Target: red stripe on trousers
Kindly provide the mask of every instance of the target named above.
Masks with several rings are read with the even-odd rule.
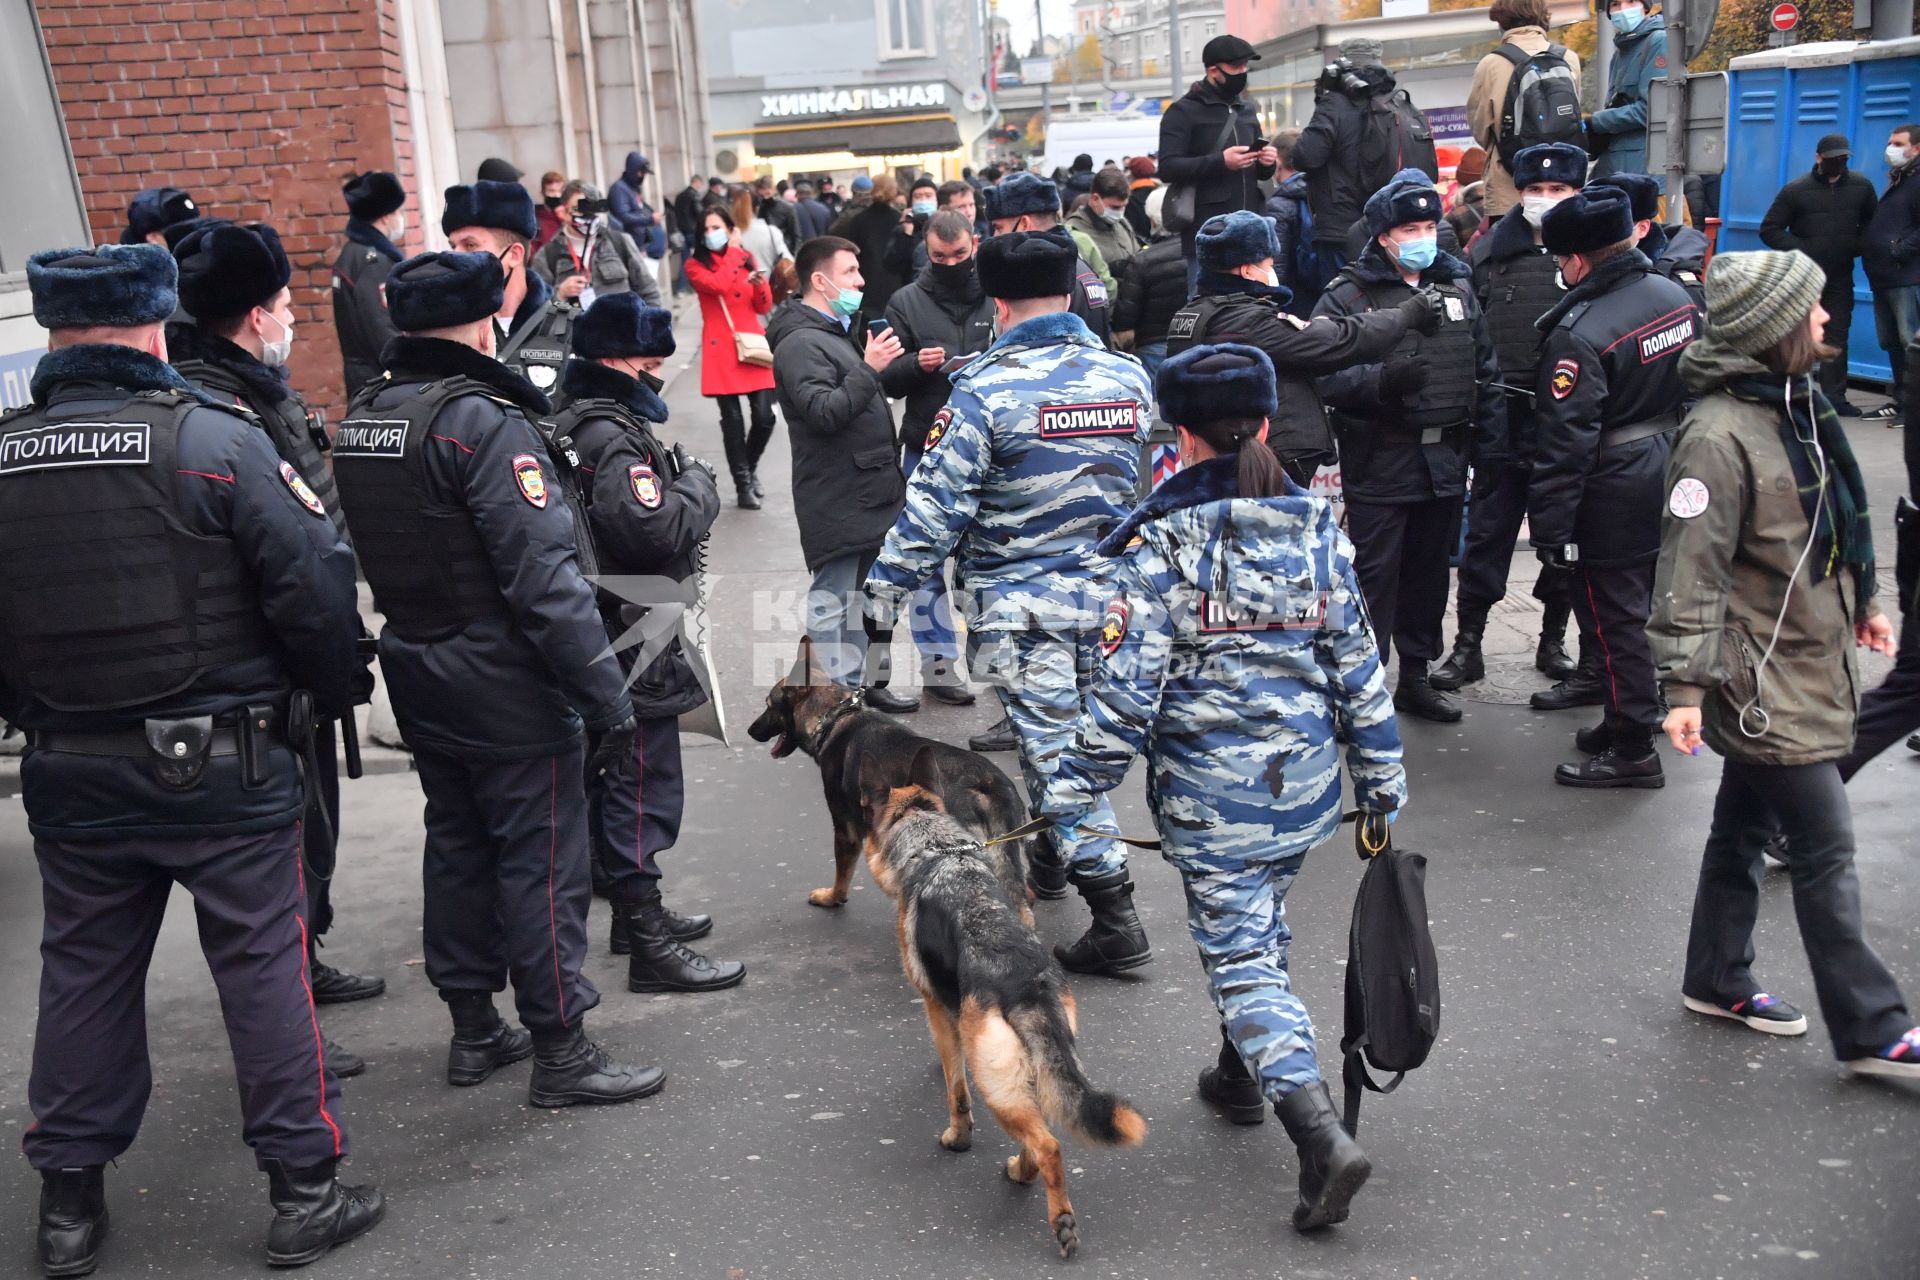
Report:
[[[310,1025],[314,1036],[319,1088],[319,1114],[332,1133],[334,1156],[339,1157],[342,1147],[342,1136],[337,1125],[327,1110],[325,1096],[325,1072],[324,1045],[318,1025],[311,985],[311,978],[308,962],[308,935],[303,910],[295,912],[302,939],[301,962],[302,985],[306,996]],[[303,821],[297,820],[294,845],[296,878],[299,887],[301,904],[305,902],[303,851]]]
[[[1610,650],[1598,617],[1597,603],[1591,585],[1590,573],[1583,569],[1581,573],[1583,585],[1589,598],[1590,610],[1594,620],[1595,635],[1600,644],[1608,678],[1612,701],[1612,709],[1616,714],[1620,714],[1620,703],[1617,686],[1617,680],[1612,667]]]
[[[563,1028],[568,1025],[557,937],[557,914],[555,906],[554,879],[557,851],[557,757],[550,760],[550,810],[549,819],[550,841],[548,886],[550,931],[557,1001]]]

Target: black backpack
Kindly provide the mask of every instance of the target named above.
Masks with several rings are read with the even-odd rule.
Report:
[[[1554,142],[1583,146],[1584,129],[1580,107],[1579,84],[1566,60],[1566,48],[1554,43],[1541,52],[1530,54],[1511,43],[1503,43],[1494,50],[1514,65],[1503,107],[1497,149],[1501,165],[1511,174],[1518,152],[1528,146]]]
[[[1344,1126],[1355,1135],[1363,1088],[1386,1094],[1398,1087],[1405,1073],[1422,1066],[1437,1038],[1441,1011],[1437,958],[1429,928],[1425,892],[1426,857],[1393,848],[1385,819],[1381,815],[1360,814],[1356,823],[1356,847],[1367,865],[1356,896],[1350,931],[1345,994],[1345,1030],[1341,1043],[1345,1091]],[[1385,1086],[1374,1082],[1369,1067],[1395,1075]]]
[[[1362,115],[1359,154],[1361,180],[1368,193],[1380,190],[1402,169],[1413,168],[1423,171],[1430,180],[1438,182],[1437,152],[1429,123],[1404,90],[1396,89],[1390,93],[1373,96],[1361,103]]]

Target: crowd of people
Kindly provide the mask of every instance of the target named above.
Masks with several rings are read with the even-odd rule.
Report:
[[[676,843],[685,800],[678,718],[710,697],[693,659],[653,610],[682,602],[722,503],[716,472],[672,439],[661,371],[679,348],[666,291],[698,297],[701,395],[715,400],[735,503],[760,507],[764,452],[784,422],[817,672],[876,711],[911,715],[920,697],[891,679],[892,636],[906,620],[927,696],[964,706],[989,686],[1005,715],[971,745],[1015,753],[1035,819],[1029,891],[1084,899],[1090,923],[1053,954],[1067,972],[1112,976],[1152,958],[1108,796],[1142,753],[1164,855],[1179,870],[1223,1038],[1198,1094],[1239,1124],[1277,1114],[1300,1154],[1298,1229],[1341,1223],[1371,1168],[1321,1080],[1312,1021],[1288,981],[1284,897],[1303,860],[1340,822],[1343,764],[1362,814],[1389,824],[1411,800],[1399,718],[1459,722],[1454,692],[1485,678],[1484,632],[1527,526],[1544,610],[1535,664],[1559,682],[1535,706],[1602,708],[1554,781],[1586,789],[1662,786],[1657,741],[1725,756],[1680,984],[1685,1008],[1771,1034],[1804,1034],[1808,1020],[1753,973],[1762,856],[1784,860],[1833,1051],[1856,1074],[1920,1078],[1920,1029],[1863,933],[1844,780],[1920,722],[1920,517],[1899,509],[1900,642],[1880,605],[1865,485],[1848,440],[1836,277],[1864,250],[1909,408],[1915,360],[1915,125],[1892,132],[1888,192],[1861,191],[1835,138],[1768,216],[1768,250],[1712,258],[1687,224],[1666,225],[1644,163],[1644,95],[1665,38],[1638,0],[1610,0],[1621,46],[1607,107],[1544,139],[1515,93],[1553,94],[1573,55],[1551,42],[1540,0],[1497,0],[1505,42],[1474,82],[1476,139],[1446,189],[1421,115],[1364,43],[1327,69],[1310,123],[1268,139],[1244,91],[1255,49],[1231,35],[1207,43],[1205,76],[1166,112],[1158,154],[1063,170],[784,183],[694,179],[658,214],[637,152],[609,188],[546,172],[538,201],[504,160],[444,193],[444,251],[403,256],[406,191],[390,172],[352,176],[333,296],[350,408],[328,428],[291,387],[293,269],[272,226],[216,217],[171,187],[141,194],[120,245],[39,252],[27,267],[35,317],[52,335],[26,407],[0,422],[1,541],[16,569],[0,592],[0,715],[28,733],[23,794],[44,888],[43,976],[26,1153],[43,1178],[39,1251],[50,1276],[92,1271],[106,1230],[105,1167],[135,1140],[149,1087],[141,984],[173,883],[192,893],[240,1075],[246,1137],[270,1183],[269,1263],[301,1266],[379,1223],[380,1192],[340,1182],[339,1082],[365,1064],[323,1034],[315,1005],[379,997],[385,983],[322,962],[342,813],[335,745],[381,674],[426,799],[424,965],[450,1017],[447,1082],[470,1087],[531,1056],[530,1104],[625,1103],[659,1091],[664,1072],[620,1061],[588,1037],[587,905],[601,891],[632,992],[709,993],[743,982],[746,966],[693,950],[714,922],[667,905],[659,857]],[[1156,419],[1173,428],[1180,469],[1143,486],[1142,449]],[[1857,644],[1896,656],[1895,673],[1860,706]],[[1345,517],[1308,487],[1327,464],[1341,467]],[[1456,636],[1445,644],[1450,548],[1461,542]],[[385,621],[374,638],[358,614],[356,565]],[[511,985],[517,1026],[493,1002]]]

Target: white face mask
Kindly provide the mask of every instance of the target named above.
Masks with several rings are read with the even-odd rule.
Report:
[[[406,227],[404,211],[396,211],[393,217],[392,227],[388,234],[388,239],[396,244],[404,238]]]
[[[289,359],[293,338],[293,326],[291,322],[283,322],[267,313],[284,330],[280,340],[272,342],[262,340],[261,362],[271,368],[284,367]]]
[[[1523,196],[1521,201],[1523,216],[1527,222],[1537,229],[1541,226],[1546,213],[1562,201],[1563,197],[1545,196]]]
[[[1886,150],[1886,160],[1889,168],[1898,168],[1906,164],[1910,156],[1909,148],[1897,145],[1889,145]]]
[[[1276,269],[1270,266],[1265,273],[1264,282],[1268,287],[1273,288],[1279,287],[1279,281]]]

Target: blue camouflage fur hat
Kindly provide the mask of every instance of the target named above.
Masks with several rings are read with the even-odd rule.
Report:
[[[442,232],[450,236],[462,227],[483,227],[504,230],[531,240],[538,232],[532,197],[520,183],[480,180],[473,184],[448,187],[445,192],[445,209],[441,220]]]
[[[498,259],[491,253],[436,252],[418,255],[395,266],[388,276],[385,287],[389,314],[396,327],[407,334],[458,327],[495,315],[503,304],[504,272]]]
[[[1659,202],[1662,192],[1662,184],[1654,177],[1644,174],[1620,172],[1597,178],[1587,185],[1588,194],[1598,194],[1599,188],[1610,188],[1628,197],[1633,220],[1657,220],[1659,215]]]
[[[1541,223],[1542,244],[1549,253],[1562,256],[1586,253],[1634,239],[1634,221],[1627,195],[1616,188],[1593,187],[1566,199],[1547,212]]]
[[[1157,375],[1156,396],[1161,417],[1177,425],[1188,426],[1226,420],[1267,418],[1277,411],[1276,375],[1270,359],[1261,349],[1242,344],[1198,345],[1165,360]]]
[[[1515,155],[1512,178],[1515,188],[1521,190],[1536,183],[1557,182],[1576,188],[1585,182],[1589,163],[1587,153],[1581,147],[1562,143],[1542,143],[1524,148]]]
[[[171,255],[158,245],[143,243],[41,251],[28,258],[27,273],[35,321],[48,330],[100,327],[134,328],[166,321],[176,310],[177,267]]]
[[[1383,188],[1367,199],[1363,214],[1369,238],[1376,237],[1396,226],[1411,222],[1438,221],[1443,215],[1444,205],[1430,178],[1418,169],[1400,170]]]
[[[672,327],[672,314],[667,310],[647,305],[638,293],[630,292],[599,297],[580,317],[574,326],[572,354],[587,359],[672,356],[676,348]]]
[[[984,192],[984,214],[990,222],[1034,214],[1059,213],[1061,206],[1058,188],[1051,182],[1032,173],[1022,172],[1010,175]]]
[[[1277,238],[1272,220],[1257,212],[1242,210],[1209,218],[1199,229],[1195,237],[1195,250],[1200,267],[1207,271],[1229,272],[1237,267],[1275,258],[1278,254]]]

